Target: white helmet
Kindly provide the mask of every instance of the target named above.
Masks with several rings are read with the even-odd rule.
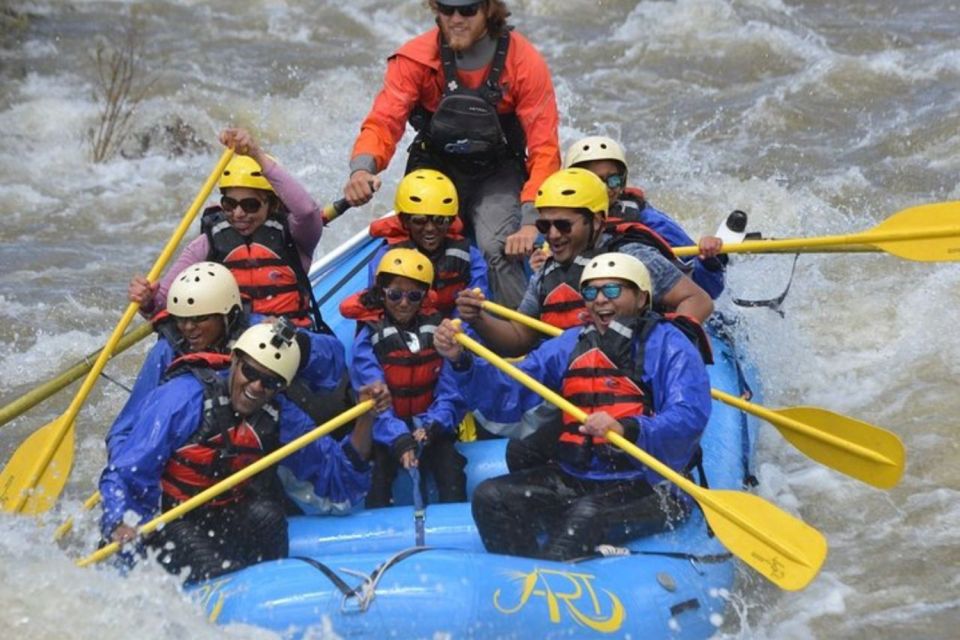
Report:
[[[600,278],[615,278],[625,280],[637,286],[639,290],[651,295],[653,288],[650,274],[646,266],[637,258],[626,253],[614,252],[602,254],[591,259],[583,271],[580,280],[581,287],[589,280]]]
[[[564,161],[564,168],[575,167],[583,163],[599,160],[609,160],[619,162],[626,172],[627,164],[623,147],[613,139],[605,136],[590,136],[581,139],[574,143],[568,148]]]
[[[189,266],[176,277],[169,290],[167,297],[167,311],[175,317],[187,318],[211,314],[219,314],[228,315],[233,309],[242,307],[239,289],[235,279],[230,270],[221,264],[210,262],[201,262]]]
[[[232,350],[242,352],[264,367],[282,377],[288,385],[292,382],[299,368],[301,355],[299,347],[296,340],[282,335],[275,326],[265,323],[261,323],[248,328],[240,337],[234,345]]]

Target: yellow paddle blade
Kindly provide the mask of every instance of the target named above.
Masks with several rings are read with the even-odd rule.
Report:
[[[74,443],[74,430],[71,424],[67,429],[62,440],[54,451],[51,461],[43,470],[35,484],[31,482],[32,476],[35,472],[37,453],[46,449],[54,438],[60,435],[62,416],[32,434],[16,451],[0,474],[0,503],[4,511],[37,514],[47,511],[56,501],[67,481],[72,467]],[[21,495],[26,497],[21,506]]]
[[[960,202],[954,201],[916,206],[896,213],[871,229],[865,236],[875,236],[877,239],[868,243],[896,256],[911,260],[929,262],[960,260]]]
[[[724,490],[708,490],[700,488],[695,497],[703,510],[707,521],[719,541],[732,553],[781,588],[792,591],[804,588],[816,577],[827,555],[827,541],[819,531],[757,496],[743,492]]]
[[[875,248],[905,259],[928,262],[960,260],[960,201],[954,201],[916,206],[894,214],[868,231],[857,233],[815,237],[748,241],[723,246],[722,253],[779,253],[788,252],[805,253],[818,252],[828,249],[845,248],[855,251],[864,251],[864,246]],[[698,255],[699,249],[695,246],[674,248],[675,255],[682,257]]]
[[[818,462],[878,488],[888,489],[897,484],[904,470],[905,452],[903,444],[894,433],[871,424],[816,407],[792,407],[776,410],[763,407],[717,389],[711,389],[713,398],[763,419],[780,431],[782,436],[803,453]]]
[[[772,411],[783,419],[771,422],[792,445],[814,460],[852,477],[879,488],[888,489],[896,485],[903,474],[905,463],[905,451],[902,441],[893,433],[865,422],[834,413],[820,408],[799,406]],[[797,424],[804,428],[795,428]]]

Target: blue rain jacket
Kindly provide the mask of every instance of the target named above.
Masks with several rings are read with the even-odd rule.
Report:
[[[636,445],[675,470],[682,472],[690,462],[699,444],[700,437],[707,424],[711,409],[710,384],[706,368],[695,346],[677,329],[666,322],[659,322],[649,334],[645,347],[642,380],[652,392],[654,416],[636,415],[640,428]],[[469,405],[480,410],[486,417],[496,422],[518,422],[524,412],[542,403],[542,398],[480,358],[473,357],[471,365],[461,372],[455,372],[448,361],[444,367],[452,373]],[[576,327],[544,342],[515,366],[558,393],[582,327]],[[632,458],[636,471],[612,472],[604,469],[595,455],[594,462],[588,473],[565,465],[564,470],[572,475],[596,479],[619,479],[643,476],[651,485],[661,482],[663,478]]]
[[[693,246],[697,244],[683,229],[677,222],[665,213],[646,203],[645,208],[639,213],[639,221],[644,224],[664,238],[671,247]],[[711,272],[704,261],[695,256],[679,259],[688,267],[692,266],[691,279],[715,300],[722,292],[725,285],[725,270],[718,262],[714,262],[719,268]]]
[[[202,423],[203,385],[195,376],[187,374],[178,376],[159,386],[144,397],[128,437],[116,443],[112,458],[101,475],[99,486],[103,499],[102,531],[107,537],[130,510],[137,515],[141,523],[156,515],[160,507],[161,494],[160,479],[166,464],[174,451],[185,444]],[[369,490],[370,480],[369,465],[360,458],[347,437],[338,442],[327,435],[287,457],[281,464],[299,480],[311,483],[316,496],[337,503],[358,504]],[[280,410],[279,437],[281,444],[289,442],[315,428],[312,419],[282,395],[277,395]],[[229,371],[221,371],[219,375],[226,377]]]

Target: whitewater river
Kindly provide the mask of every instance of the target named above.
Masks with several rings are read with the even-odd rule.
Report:
[[[4,405],[103,344],[120,316],[130,275],[147,271],[218,157],[215,133],[230,122],[248,127],[324,202],[336,198],[345,179],[349,148],[381,79],[384,56],[430,23],[423,0],[95,1],[8,0],[0,4],[0,395]],[[644,187],[654,204],[678,217],[693,236],[710,232],[732,208],[748,210],[752,229],[780,237],[864,231],[907,206],[960,199],[960,58],[957,3],[876,1],[684,0],[671,1],[513,0],[513,22],[539,46],[555,74],[564,147],[580,135],[604,131],[626,143],[634,182]],[[725,297],[718,306],[740,316],[771,407],[814,404],[897,431],[908,447],[907,471],[899,487],[883,493],[807,460],[770,428],[762,432],[758,468],[760,494],[822,530],[831,546],[821,575],[802,593],[782,593],[746,571],[718,635],[729,638],[955,638],[960,617],[960,469],[958,453],[960,346],[953,328],[960,313],[960,266],[910,261],[880,253],[802,255],[781,316],[768,309],[738,309]],[[211,627],[159,569],[142,570],[123,582],[110,573],[76,569],[69,559],[95,547],[96,531],[88,521],[63,551],[50,541],[56,512],[38,527],[32,519],[0,515],[0,627],[5,638],[166,638],[273,637],[255,630]],[[92,164],[88,131],[98,123],[93,56],[99,41],[120,42],[132,8],[139,18],[148,95],[131,121],[133,134],[116,158]],[[102,436],[125,397],[121,388],[103,381],[78,417],[75,467],[60,507],[71,514],[91,489],[104,460]],[[791,256],[737,259],[728,288],[739,299],[778,296],[790,276]],[[5,461],[31,431],[61,414],[70,399],[65,392],[0,429],[0,460]],[[392,187],[327,230],[318,253],[330,251],[391,206]],[[129,384],[137,371],[146,343],[108,366],[109,375]],[[383,177],[389,186],[399,178],[403,163],[396,160]]]

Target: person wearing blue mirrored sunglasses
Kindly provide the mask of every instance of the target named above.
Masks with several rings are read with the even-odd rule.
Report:
[[[631,530],[636,536],[663,529],[690,513],[691,503],[646,467],[607,443],[606,435],[613,431],[682,473],[697,456],[700,439],[711,410],[710,384],[705,365],[710,359],[707,337],[694,319],[659,315],[651,310],[652,277],[641,260],[625,253],[603,253],[587,260],[579,284],[590,319],[586,326],[570,328],[531,351],[517,368],[583,409],[590,416],[583,425],[567,414],[557,416],[557,428],[545,429],[554,442],[534,441],[547,449],[543,461],[484,481],[474,491],[471,510],[484,546],[489,552],[564,561],[590,554],[601,543]],[[435,334],[435,347],[448,360],[456,382],[467,401],[491,420],[509,423],[539,404],[543,398],[488,362],[465,351],[455,337],[460,328],[445,319]]]

